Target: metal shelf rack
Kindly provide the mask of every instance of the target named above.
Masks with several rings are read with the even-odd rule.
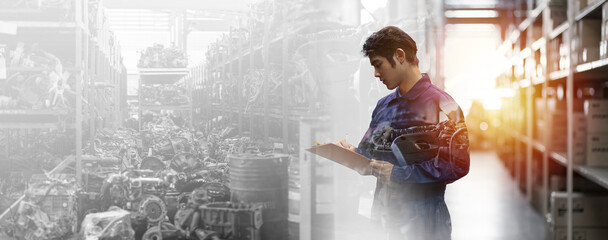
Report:
[[[570,46],[576,35],[574,26],[581,20],[602,18],[602,5],[607,4],[605,0],[589,1],[589,5],[582,9],[575,9],[576,0],[565,1],[567,8],[567,17],[563,23],[555,22],[551,15],[554,6],[552,1],[540,1],[528,0],[523,10],[528,14],[520,23],[514,22],[503,43],[504,53],[512,61],[505,74],[510,81],[502,82],[501,86],[512,88],[516,93],[512,103],[518,109],[525,109],[525,111],[513,112],[505,115],[510,128],[508,137],[514,140],[514,157],[505,161],[528,200],[532,203],[536,190],[540,190],[540,212],[544,214],[549,213],[549,181],[552,166],[556,164],[565,170],[566,182],[568,218],[567,231],[568,240],[573,238],[572,208],[573,178],[575,173],[608,190],[608,169],[582,165],[574,163],[574,129],[575,113],[580,112],[580,103],[575,103],[575,87],[583,83],[592,85],[605,84],[608,73],[608,59],[601,59],[584,63],[575,63],[577,53]],[[540,115],[550,118],[549,101],[549,88],[563,87],[563,96],[567,129],[566,136],[568,145],[563,149],[556,149],[551,145],[553,140],[549,133],[551,129],[548,124],[543,127],[533,125],[539,120],[534,117]],[[552,41],[560,41],[568,46],[565,56],[570,65],[557,69],[548,67],[550,56],[560,55],[557,49],[549,47]],[[540,100],[538,106],[534,108],[535,100]]]
[[[81,184],[81,178],[83,154],[83,135],[93,138],[97,128],[110,127],[117,127],[121,122],[118,115],[120,101],[117,87],[122,75],[121,64],[120,45],[114,38],[103,18],[103,14],[97,14],[93,11],[103,11],[103,9],[94,7],[95,1],[79,0],[70,0],[71,7],[61,10],[61,14],[54,14],[53,10],[39,8],[29,9],[16,9],[4,8],[0,10],[0,21],[3,25],[17,30],[14,35],[3,36],[0,40],[0,44],[13,45],[20,42],[27,44],[37,44],[40,48],[57,55],[63,64],[63,70],[68,72],[74,78],[74,85],[70,86],[75,100],[69,107],[51,107],[40,109],[0,109],[0,129],[5,132],[14,131],[20,134],[31,129],[71,129],[75,132],[74,147],[74,154],[67,157],[51,173],[62,171],[69,163],[76,166],[69,171],[76,174],[77,184]],[[8,75],[19,72],[36,73],[54,71],[55,69],[36,67],[7,67]],[[9,208],[0,217],[3,218],[13,208]],[[11,140],[5,137],[8,149]],[[17,206],[21,198],[11,206]],[[84,134],[87,129],[91,134]]]

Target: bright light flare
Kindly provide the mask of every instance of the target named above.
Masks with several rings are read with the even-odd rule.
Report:
[[[445,11],[445,17],[450,18],[494,18],[498,17],[498,12],[493,10],[447,10],[449,11]]]
[[[484,122],[481,122],[480,124],[480,128],[482,131],[486,131],[487,130],[489,126],[488,123]]]
[[[483,101],[483,105],[484,109],[489,110],[498,110],[501,108],[502,104],[501,100],[499,99],[484,99]]]

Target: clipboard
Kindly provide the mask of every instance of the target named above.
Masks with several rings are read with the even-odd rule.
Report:
[[[328,143],[311,147],[305,150],[317,155],[325,158],[347,167],[354,170],[360,174],[364,174],[369,166],[370,160],[364,156],[358,153],[349,150],[338,145],[334,143]]]

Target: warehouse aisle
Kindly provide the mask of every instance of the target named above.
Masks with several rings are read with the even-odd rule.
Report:
[[[452,217],[453,233],[453,240],[471,240],[475,239],[486,240],[510,240],[514,239],[525,240],[533,240],[544,239],[544,218],[527,203],[523,194],[517,190],[514,182],[494,152],[471,152],[471,168],[469,174],[461,180],[449,185],[446,191],[446,201]]]

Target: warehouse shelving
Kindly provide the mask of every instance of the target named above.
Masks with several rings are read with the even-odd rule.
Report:
[[[577,174],[594,183],[608,190],[608,169],[583,165],[574,163],[574,128],[575,114],[581,114],[580,110],[582,99],[576,99],[575,86],[599,86],[601,82],[605,83],[608,76],[608,58],[579,63],[577,58],[576,49],[571,49],[571,42],[577,35],[574,31],[577,22],[587,18],[602,19],[602,5],[607,4],[605,0],[588,1],[591,3],[576,14],[574,5],[579,3],[575,0],[567,1],[567,18],[564,22],[552,22],[551,12],[566,2],[527,0],[527,16],[519,23],[515,22],[508,36],[502,46],[507,49],[503,53],[513,60],[505,74],[511,81],[502,82],[501,86],[513,88],[517,93],[513,100],[515,104],[526,111],[505,113],[504,119],[512,124],[507,136],[515,140],[515,155],[523,153],[524,158],[516,156],[504,160],[518,182],[522,180],[517,176],[524,176],[524,183],[519,186],[531,202],[535,191],[540,190],[540,203],[536,204],[542,213],[548,213],[549,191],[549,177],[556,168],[550,166],[558,166],[566,172],[568,199],[568,214],[572,213],[573,176]],[[549,109],[549,100],[561,105],[567,128],[565,135],[550,136],[554,130],[547,122],[554,117]],[[534,39],[532,31],[534,21],[542,21],[542,38]],[[553,68],[547,67],[551,63],[558,64],[559,60],[549,58],[564,57],[571,64]],[[564,148],[551,145],[557,138],[567,138],[567,144]],[[548,94],[556,88],[563,89],[562,99]],[[569,52],[560,54],[557,43],[566,44]],[[568,239],[572,239],[572,224],[571,219],[567,227]],[[541,57],[535,59],[533,51],[539,51]],[[541,166],[541,171],[534,172],[534,166]],[[593,98],[607,98],[600,93]],[[535,9],[531,7],[534,3],[538,4]],[[516,164],[509,163],[513,158]],[[537,125],[541,120],[544,125]],[[543,73],[536,76],[537,71]],[[537,106],[533,106],[538,99]],[[552,49],[550,44],[554,44]]]
[[[295,136],[288,136],[288,132],[297,131],[295,123],[300,117],[299,112],[288,111],[295,106],[287,106],[287,101],[271,102],[269,93],[264,86],[260,87],[260,101],[256,103],[261,106],[247,106],[247,99],[236,91],[249,87],[244,84],[243,80],[249,71],[259,71],[262,76],[268,78],[272,72],[290,74],[286,52],[296,49],[294,34],[305,27],[295,27],[291,30],[287,30],[289,23],[282,23],[284,29],[277,31],[269,31],[265,28],[272,22],[266,21],[255,29],[264,32],[265,37],[256,36],[256,31],[252,30],[255,26],[252,21],[246,29],[233,29],[221,40],[217,42],[215,46],[224,45],[220,48],[210,48],[206,63],[193,68],[193,72],[199,72],[195,76],[195,95],[199,101],[196,105],[200,112],[204,114],[201,118],[208,120],[220,115],[228,114],[233,117],[240,133],[248,132],[252,135],[281,138],[284,151],[288,152],[288,146],[296,142]],[[272,137],[269,123],[270,119],[277,120],[280,126],[272,126],[273,130],[278,128],[281,133]],[[278,99],[288,99],[288,91],[282,91],[279,96],[273,96]],[[223,92],[227,88],[232,90],[227,97],[226,92],[220,93],[220,85]],[[269,14],[270,10],[266,9],[263,14]],[[282,79],[282,85],[288,82]],[[220,94],[224,100],[219,100]],[[272,63],[282,63],[277,65]],[[287,130],[292,127],[292,131]]]
[[[604,188],[608,188],[608,169],[604,168],[590,167],[582,165],[573,166],[574,171],[598,184]],[[550,152],[550,157],[560,164],[564,166],[564,167],[568,165],[567,157],[567,153],[563,152]]]
[[[139,98],[138,103],[139,101],[139,129],[142,129],[143,123],[142,118],[144,111],[177,111],[183,113],[185,112],[188,117],[188,126],[192,128],[192,113],[193,109],[192,98],[192,78],[188,77],[190,70],[186,68],[139,68],[139,86],[140,94],[138,94]],[[141,92],[142,87],[148,85],[172,85],[179,86],[187,91],[188,103],[176,105],[164,103],[161,103],[157,105],[152,105],[144,103]]]
[[[14,132],[20,136],[29,134],[31,129],[68,129],[75,132],[74,146],[69,149],[74,149],[74,154],[67,157],[52,170],[48,174],[58,173],[66,169],[75,174],[77,184],[81,184],[81,174],[83,155],[83,136],[93,137],[98,128],[107,127],[116,127],[117,117],[119,110],[119,102],[117,86],[122,72],[120,66],[120,46],[108,29],[101,15],[96,19],[89,18],[91,6],[100,2],[81,0],[70,0],[70,8],[64,9],[66,14],[54,16],[58,19],[47,19],[51,14],[40,9],[0,9],[0,21],[5,26],[11,26],[17,30],[15,35],[3,36],[0,43],[9,45],[21,42],[25,44],[38,44],[39,48],[58,56],[63,66],[63,71],[69,72],[74,81],[74,85],[70,86],[75,99],[73,103],[66,107],[47,106],[41,109],[0,109],[0,127],[5,133]],[[7,66],[7,72],[9,76],[14,73],[38,73],[55,71],[55,68],[37,67],[17,67]],[[15,211],[18,204],[22,197],[1,215],[1,219],[7,216],[9,211]],[[88,126],[91,134],[85,134],[84,126]],[[5,138],[8,148],[11,142],[10,138]],[[97,29],[89,29],[93,24]],[[74,165],[73,169],[67,166]],[[8,155],[7,160],[11,159]]]

